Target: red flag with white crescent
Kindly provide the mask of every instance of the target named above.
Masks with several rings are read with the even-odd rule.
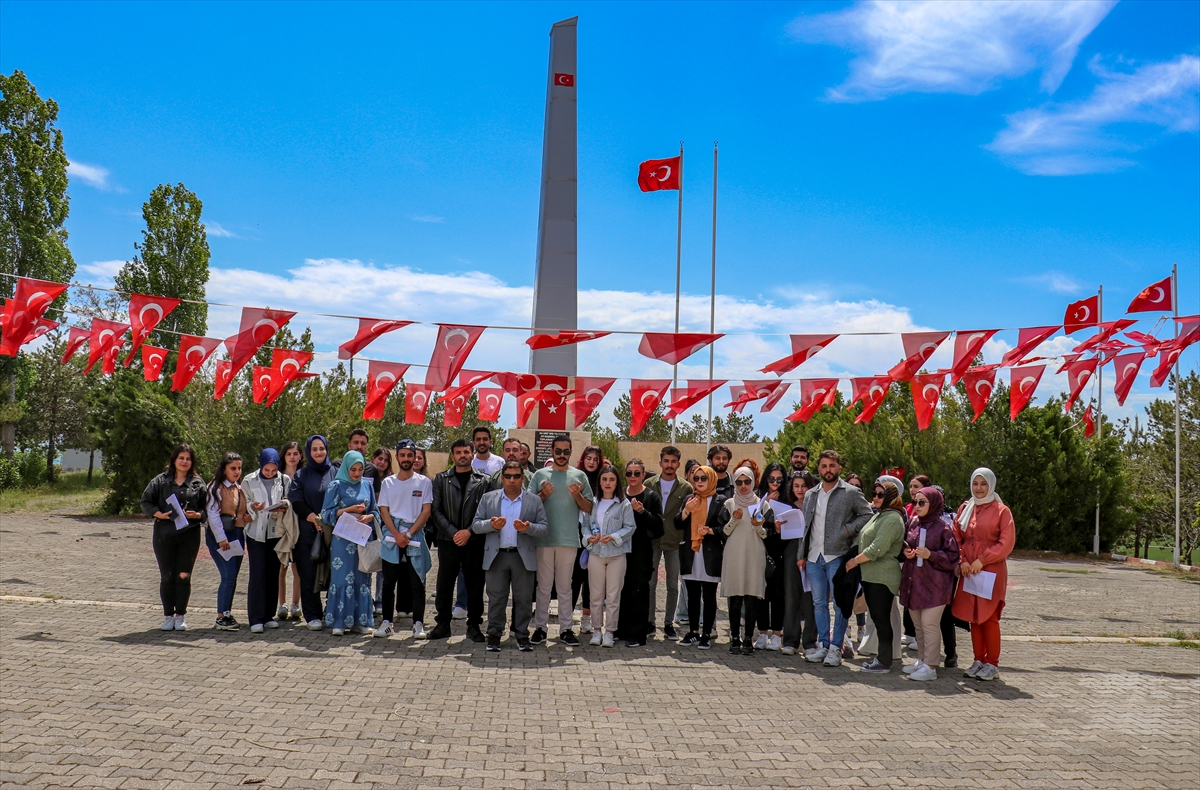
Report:
[[[3,333],[0,339],[0,356],[16,356],[20,347],[30,340],[38,325],[38,321],[61,294],[68,289],[68,285],[19,276],[13,298],[7,300],[4,309]]]
[[[734,413],[741,413],[747,404],[758,399],[753,397],[748,397],[748,387],[744,384],[729,385],[731,402],[724,404],[724,408],[728,408]]]
[[[851,379],[853,393],[851,403],[846,408],[850,408],[861,399],[863,408],[855,420],[856,424],[869,423],[885,400],[893,382],[890,376],[877,376]]]
[[[775,383],[773,387],[765,399],[759,413],[768,413],[781,401],[790,388],[792,382],[788,381],[780,381]]]
[[[748,403],[768,397],[774,393],[777,385],[781,383],[777,380],[743,380],[741,384],[730,385],[730,403],[723,404],[725,408],[730,408],[737,412],[741,412],[742,408]]]
[[[214,392],[213,396],[214,400],[220,400],[226,394],[234,379],[232,364],[229,360],[219,360],[216,365],[214,377]]]
[[[976,422],[983,412],[994,391],[996,374],[998,366],[993,364],[968,369],[964,374],[962,380],[968,400],[974,411],[972,423]]]
[[[141,347],[141,353],[143,368],[143,376],[146,381],[159,381],[169,353],[169,349],[157,347],[143,343]]]
[[[950,332],[926,332],[924,333],[905,333],[901,335],[905,354],[905,358],[888,372],[894,381],[910,381],[917,373],[942,342],[949,336]]]
[[[1187,332],[1174,339],[1166,341],[1158,347],[1159,355],[1158,365],[1151,375],[1150,386],[1155,389],[1166,382],[1172,368],[1185,348],[1200,339],[1200,327]]]
[[[263,308],[243,307],[239,332],[224,341],[235,374],[248,364],[260,348],[273,338],[276,333],[291,320],[295,312]]]
[[[196,374],[222,341],[218,339],[186,335],[181,335],[177,357],[176,369],[172,376],[172,391],[182,391]]]
[[[1089,404],[1083,415],[1083,419],[1085,427],[1085,438],[1089,438],[1095,434],[1095,424],[1093,414],[1093,408],[1091,404]]]
[[[520,389],[520,379],[522,374],[507,372],[495,373],[490,380],[503,389],[505,393],[515,398],[519,395]]]
[[[581,426],[599,406],[615,382],[616,378],[586,377],[575,377],[574,385],[568,405],[574,418],[575,426]]]
[[[1172,296],[1172,278],[1168,276],[1162,280],[1152,284],[1139,293],[1131,302],[1126,311],[1127,313],[1150,312],[1171,312],[1173,303]]]
[[[954,357],[950,372],[950,385],[957,384],[982,350],[983,346],[1000,330],[978,330],[974,331],[959,331],[955,332]]]
[[[1061,327],[1059,324],[1054,326],[1043,326],[1023,328],[1019,329],[1018,341],[1017,346],[1005,354],[1000,362],[1000,366],[1007,367],[1017,364],[1025,358],[1043,342],[1058,331]]]
[[[556,397],[557,393],[549,393],[544,389],[523,389],[516,399],[517,414],[516,423],[518,428],[525,428],[535,409],[548,397],[552,398]]]
[[[1112,336],[1134,325],[1136,321],[1132,319],[1122,319],[1115,321],[1098,324],[1099,331],[1093,336],[1077,346],[1071,351],[1080,353],[1095,348],[1109,340]]]
[[[638,182],[639,188],[644,192],[667,190],[679,190],[682,165],[682,157],[674,157],[665,159],[649,160],[643,162],[639,165]]]
[[[1181,351],[1188,346],[1200,341],[1200,315],[1177,317],[1174,320],[1180,325],[1179,332],[1179,336],[1174,341]]]
[[[565,376],[542,374],[521,374],[518,378],[518,411],[525,407],[537,409],[537,428],[543,430],[566,430],[567,400],[572,393],[568,388],[569,378]],[[524,394],[533,391],[539,393],[532,399],[521,399]],[[518,427],[523,427],[533,412],[531,412]]]
[[[631,384],[630,406],[631,412],[630,436],[636,436],[644,427],[661,403],[672,383],[671,380],[654,380],[632,379]]]
[[[503,388],[479,388],[477,392],[478,396],[478,416],[480,421],[493,422],[499,420],[504,392]]]
[[[56,329],[60,326],[59,322],[52,321],[43,317],[39,317],[34,327],[27,335],[25,342],[27,343],[43,336]]]
[[[1087,359],[1081,359],[1071,362],[1064,366],[1068,376],[1068,383],[1069,395],[1064,405],[1066,411],[1070,411],[1078,396],[1096,370],[1099,362],[1098,356]]]
[[[1010,420],[1015,421],[1017,416],[1029,403],[1034,395],[1039,382],[1045,370],[1046,365],[1031,365],[1011,368],[1010,401]]]
[[[458,384],[448,390],[436,400],[444,402],[461,394],[469,395],[477,385],[495,376],[495,372],[487,371],[461,370],[458,376]]]
[[[806,422],[821,409],[826,406],[833,406],[836,400],[838,379],[800,379],[801,401],[801,407],[784,419],[790,422]]]
[[[264,404],[269,396],[278,372],[272,368],[263,366],[253,366],[252,371],[252,392],[253,402],[257,404]]]
[[[382,335],[410,325],[411,321],[368,318],[359,318],[358,330],[354,338],[340,345],[338,349],[338,359],[349,359],[361,352],[365,347]]]
[[[424,424],[426,417],[426,413],[430,403],[431,397],[436,391],[423,384],[405,383],[405,424]]]
[[[369,420],[382,419],[386,402],[394,387],[400,382],[410,366],[406,364],[374,360],[369,360],[366,387],[366,403],[363,413],[363,418]],[[406,390],[411,398],[413,385],[409,384]],[[422,409],[422,423],[424,416],[424,409]]]
[[[1080,329],[1097,326],[1099,322],[1099,296],[1095,295],[1068,305],[1064,316],[1063,327],[1066,334],[1071,334]]]
[[[728,380],[688,380],[686,388],[677,388],[672,392],[673,397],[664,414],[664,419],[670,420],[676,417],[725,384]]]
[[[1114,385],[1114,391],[1118,404],[1122,406],[1127,397],[1136,378],[1141,365],[1147,356],[1143,350],[1116,356],[1113,361],[1116,378]]]
[[[543,349],[576,344],[608,336],[612,332],[566,331],[560,331],[552,334],[542,333],[531,335],[525,342],[532,349]]]
[[[433,392],[445,391],[464,366],[469,354],[486,328],[482,326],[439,324],[439,329],[426,375],[425,385]]]
[[[280,392],[290,383],[300,377],[303,368],[311,362],[314,356],[313,352],[275,348],[272,352],[271,367],[278,371],[280,375],[276,377],[277,387]]]
[[[671,364],[677,364],[719,339],[723,334],[689,333],[644,333],[637,351],[646,357]]]
[[[89,330],[78,327],[72,326],[69,329],[67,341],[64,355],[61,360],[61,364],[65,364],[70,360],[83,344],[87,342],[90,334]]]
[[[89,358],[83,372],[86,375],[97,361],[103,360],[102,367],[102,374],[111,375],[115,370],[116,355],[119,351],[123,342],[123,335],[129,328],[129,324],[94,318],[89,333]]]
[[[937,408],[945,381],[945,373],[915,374],[911,381],[911,387],[917,426],[919,430],[926,430],[929,426]]]
[[[815,335],[790,335],[792,353],[771,363],[759,371],[765,373],[773,373],[780,376],[793,370],[809,359],[832,342],[838,335]]]
[[[460,426],[465,406],[470,396],[470,391],[464,392],[460,391],[452,397],[443,401],[443,425],[446,427],[456,427]]]
[[[167,314],[177,307],[183,300],[142,294],[131,294],[128,308],[131,332],[132,348],[124,362],[124,367],[129,367],[135,355],[145,340]]]

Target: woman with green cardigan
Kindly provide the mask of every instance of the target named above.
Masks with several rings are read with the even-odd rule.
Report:
[[[884,494],[880,510],[864,527],[859,535],[860,553],[846,563],[846,570],[860,566],[862,590],[872,619],[878,631],[878,655],[860,668],[863,672],[885,674],[889,672],[893,661],[891,613],[894,599],[898,592],[902,573],[900,558],[905,536],[905,522],[900,490],[894,483],[885,481],[875,484],[883,489]]]

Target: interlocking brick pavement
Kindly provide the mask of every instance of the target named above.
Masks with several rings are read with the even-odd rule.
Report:
[[[861,674],[852,665],[828,669],[774,653],[730,657],[723,640],[709,653],[657,641],[643,649],[543,646],[530,654],[517,653],[511,640],[498,655],[462,638],[461,622],[450,642],[415,642],[404,628],[389,640],[312,633],[291,622],[262,636],[211,630],[217,572],[204,555],[197,564],[190,632],[159,633],[156,573],[146,521],[4,515],[0,517],[0,785],[35,787],[194,788],[238,786],[308,788],[812,787],[816,786],[1030,788],[1192,788],[1200,784],[1200,651],[1178,647],[1010,642],[1004,647],[1002,681],[983,685],[950,670],[931,685]],[[1200,587],[1119,565],[1012,561],[1005,633],[1035,635],[1159,635],[1168,630],[1200,631]],[[17,596],[107,603],[27,602]]]

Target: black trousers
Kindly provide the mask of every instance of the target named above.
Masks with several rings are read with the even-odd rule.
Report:
[[[581,547],[577,552],[577,557],[572,576],[571,606],[573,612],[582,594],[583,608],[590,610],[590,588],[588,570],[580,566],[580,558],[583,550]],[[560,607],[562,602],[560,598]]]
[[[745,638],[747,642],[751,641],[755,618],[756,605],[761,599],[750,595],[745,596],[729,596],[728,602],[731,639],[735,640],[739,639],[743,608],[745,616]]]
[[[688,606],[689,625],[693,632],[701,617],[701,603],[703,603],[703,621],[701,633],[705,635],[711,634],[716,620],[718,583],[689,580],[684,580],[688,598],[687,602]],[[696,561],[702,561],[698,557]]]
[[[481,627],[484,609],[483,600],[485,577],[482,565],[485,541],[484,535],[470,537],[465,546],[459,547],[451,540],[440,540],[437,547],[439,564],[435,593],[436,621],[438,625],[451,623],[455,597],[455,584],[461,569],[466,578],[468,598],[467,626]]]
[[[633,548],[626,556],[627,563],[620,603],[620,611],[618,625],[615,635],[617,639],[638,640],[644,639],[649,630],[650,608],[650,591],[649,580],[652,569],[652,548],[647,542],[646,545]]]
[[[415,622],[423,622],[425,605],[425,584],[410,562],[402,557],[402,563],[391,563],[385,560],[382,564],[383,590],[382,595],[382,615],[384,620],[394,621],[396,603],[400,595],[409,600],[408,606]]]
[[[292,556],[300,577],[300,595],[302,612],[305,621],[310,622],[314,620],[323,621],[324,613],[320,595],[316,590],[317,564],[312,561],[311,554],[313,543],[299,543],[294,547]],[[319,535],[316,540],[322,539]]]
[[[891,623],[892,608],[895,596],[886,585],[863,581],[861,584],[870,615],[875,625],[878,638],[878,650],[877,657],[880,664],[886,667],[891,667],[893,660],[892,652],[894,635]]]
[[[757,607],[757,626],[760,632],[775,631],[783,631],[785,604],[783,557],[781,556],[776,559],[776,571],[766,581],[765,597],[761,599]]]
[[[818,638],[814,609],[811,592],[803,592],[803,580],[797,565],[801,540],[795,539],[785,542],[784,561],[777,573],[783,573],[784,597],[783,646],[797,649],[801,647],[806,651],[817,648]]]
[[[156,525],[152,534],[152,545],[160,573],[160,597],[165,616],[186,614],[191,590],[191,578],[201,539],[201,529],[199,525],[192,526],[180,531],[172,524]]]
[[[265,542],[260,542],[247,537],[244,541],[249,565],[249,578],[247,590],[247,604],[248,620],[250,625],[263,624],[274,619],[277,605],[279,572],[281,565],[274,549],[279,539],[271,539]]]

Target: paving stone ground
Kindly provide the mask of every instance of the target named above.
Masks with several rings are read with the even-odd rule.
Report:
[[[856,662],[828,669],[774,653],[732,657],[723,640],[709,653],[657,641],[642,649],[567,648],[554,642],[523,655],[509,641],[498,655],[462,638],[462,622],[449,642],[414,642],[404,626],[393,639],[337,638],[290,624],[260,637],[211,629],[217,574],[202,548],[186,634],[158,632],[157,577],[146,521],[0,514],[0,785],[33,787],[542,788],[624,787],[1189,788],[1200,786],[1200,650],[1158,645],[1009,641],[1003,649],[1002,681],[983,685],[949,670],[930,685],[859,673]],[[1012,561],[1004,634],[1028,636],[1158,636],[1171,631],[1200,632],[1200,586],[1121,565],[1020,560]]]

